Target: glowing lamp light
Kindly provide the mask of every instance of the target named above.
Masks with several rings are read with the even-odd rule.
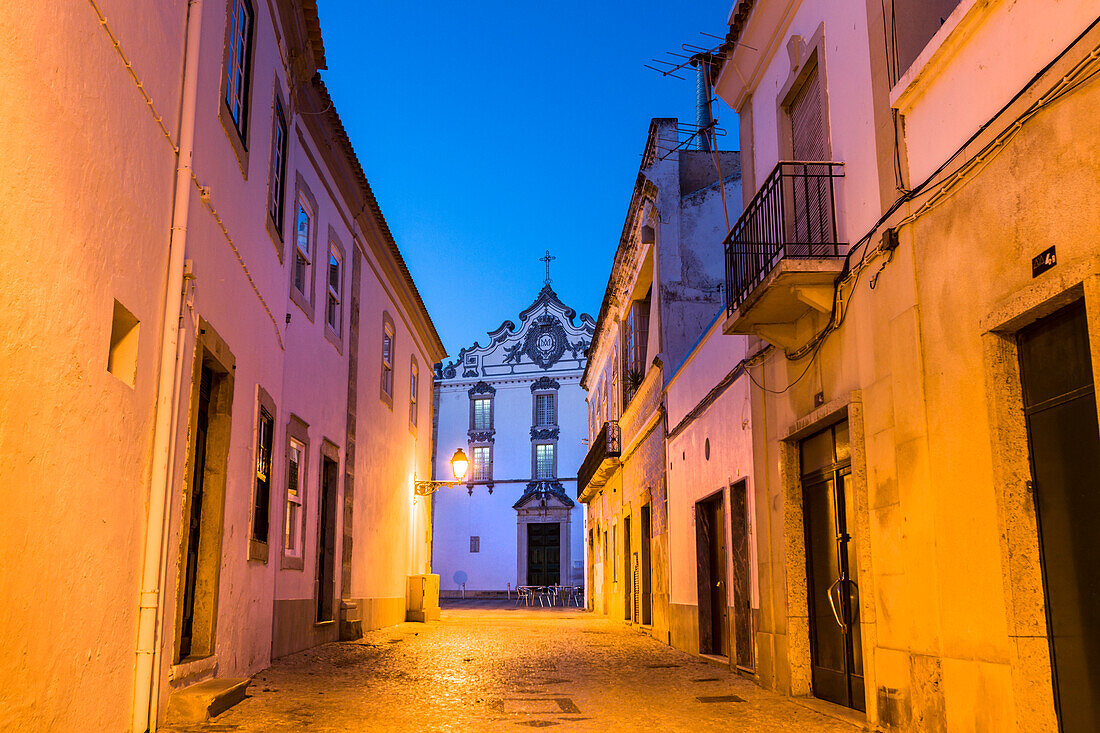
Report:
[[[414,474],[414,493],[418,496],[428,496],[444,486],[453,486],[463,481],[466,475],[469,465],[468,459],[462,448],[457,448],[450,461],[454,477],[454,481],[438,481],[416,480]]]
[[[464,478],[467,472],[469,463],[467,457],[461,448],[458,448],[451,459],[451,465],[456,482],[461,482]]]

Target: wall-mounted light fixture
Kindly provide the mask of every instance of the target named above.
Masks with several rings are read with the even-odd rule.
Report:
[[[469,464],[467,457],[461,448],[457,448],[450,461],[454,477],[454,481],[418,481],[414,479],[414,491],[417,496],[427,496],[446,486],[453,486],[462,482],[467,472]]]

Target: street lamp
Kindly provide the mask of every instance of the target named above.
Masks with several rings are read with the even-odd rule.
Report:
[[[461,482],[466,475],[469,463],[467,457],[461,448],[457,448],[450,461],[455,479],[454,481],[416,481],[414,478],[414,486],[415,494],[419,496],[428,496],[444,486],[453,486]]]

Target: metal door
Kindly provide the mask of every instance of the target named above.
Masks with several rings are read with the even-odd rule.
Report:
[[[851,532],[855,525],[849,488],[850,466],[847,422],[842,422],[804,441],[801,446],[804,524],[807,567],[807,587],[811,640],[811,670],[813,693],[817,697],[860,710],[865,710],[865,700],[859,612],[858,577],[854,539]]]
[[[192,486],[186,544],[185,570],[182,603],[182,616],[178,660],[186,659],[192,652],[196,585],[200,543],[204,482],[206,467],[206,453],[210,402],[213,373],[208,367],[203,366],[201,370],[198,407],[196,418]]]
[[[1079,301],[1019,332],[1018,341],[1021,377],[1032,470],[1035,507],[1041,553],[1055,697],[1061,731],[1079,733],[1100,731],[1100,585],[1096,578],[1096,564],[1100,554],[1100,534],[1095,527],[1100,511],[1100,434],[1084,303]]]

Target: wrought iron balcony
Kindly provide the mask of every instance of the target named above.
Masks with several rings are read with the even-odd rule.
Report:
[[[810,308],[821,310],[823,292],[810,292],[816,287],[831,284],[842,263],[842,244],[838,242],[835,209],[836,180],[843,177],[843,163],[782,161],[776,165],[725,239],[726,289],[727,312],[733,322],[727,321],[726,333],[755,333],[758,324],[792,323]],[[765,299],[761,297],[773,284],[783,290],[779,299]],[[764,312],[756,318],[745,320],[748,310],[762,306]],[[831,309],[831,300],[825,298],[824,303]]]
[[[618,464],[622,448],[621,431],[617,421],[609,421],[604,423],[583,462],[578,472],[577,484],[578,500],[585,501],[587,491],[604,485]]]

